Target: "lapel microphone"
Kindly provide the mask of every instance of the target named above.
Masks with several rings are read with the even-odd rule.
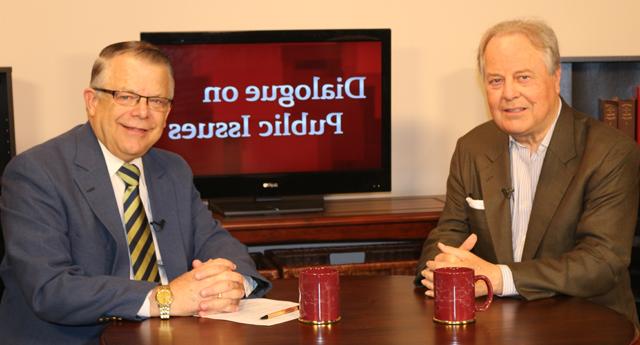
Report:
[[[159,231],[163,230],[165,223],[166,223],[164,219],[160,219],[159,221],[151,221],[150,223],[152,226],[155,232],[159,232]]]
[[[514,191],[513,187],[505,187],[501,189],[501,190],[503,194],[506,199],[511,199],[513,195]]]

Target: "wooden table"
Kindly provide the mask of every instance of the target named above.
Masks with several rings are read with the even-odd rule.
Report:
[[[510,298],[496,298],[488,311],[477,314],[477,322],[464,326],[448,326],[433,323],[433,300],[425,297],[422,289],[413,289],[411,276],[376,276],[360,277],[346,276],[341,278],[341,288],[342,320],[329,327],[315,327],[293,321],[269,327],[254,326],[216,320],[184,317],[171,318],[168,322],[152,319],[142,322],[115,322],[106,329],[101,338],[102,345],[151,344],[186,344],[190,345],[207,344],[245,345],[264,344],[284,345],[291,344],[364,344],[368,345],[385,344],[499,344],[579,344],[583,345],[630,344],[634,339],[634,329],[631,322],[621,315],[607,308],[581,299],[564,297],[528,302]],[[269,297],[278,299],[297,300],[297,280],[276,280]]]

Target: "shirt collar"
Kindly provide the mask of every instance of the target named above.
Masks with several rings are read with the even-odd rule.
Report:
[[[114,176],[116,173],[125,162],[111,153],[98,139],[98,142],[106,163],[109,175],[110,176]],[[140,157],[138,157],[128,163],[136,165],[140,170],[140,180],[144,181],[143,177],[144,175],[142,160]]]
[[[541,150],[545,150],[547,149],[549,145],[556,125],[559,118],[559,115],[562,109],[562,101],[560,101],[557,113],[551,127],[550,127],[538,148],[538,152],[541,152]],[[510,146],[515,145],[523,146],[523,145],[519,143],[510,135],[509,136],[509,140]]]

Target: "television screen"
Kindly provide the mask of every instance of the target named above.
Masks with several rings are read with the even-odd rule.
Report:
[[[174,69],[175,93],[172,107],[163,136],[155,146],[181,154],[193,169],[195,183],[204,198],[368,192],[390,190],[390,29],[362,29],[357,30],[294,30],[286,31],[141,33],[141,39],[158,45],[170,57]]]

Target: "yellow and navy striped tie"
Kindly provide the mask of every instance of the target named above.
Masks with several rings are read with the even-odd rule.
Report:
[[[160,281],[153,240],[149,225],[139,193],[138,187],[140,175],[138,167],[132,164],[126,163],[117,171],[117,174],[124,182],[126,186],[124,197],[124,218],[134,279],[158,282]]]

